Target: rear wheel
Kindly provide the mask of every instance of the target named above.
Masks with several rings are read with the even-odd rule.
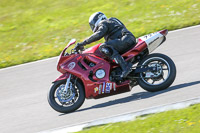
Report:
[[[176,75],[176,68],[174,62],[167,56],[162,54],[157,53],[149,55],[146,57],[140,62],[139,63],[137,67],[142,67],[140,68],[147,67],[151,67],[155,69],[153,71],[149,71],[143,72],[139,74],[138,83],[142,88],[150,92],[154,92],[166,89],[167,88],[174,82]]]
[[[50,90],[48,94],[48,101],[51,107],[55,110],[62,113],[69,113],[74,111],[78,109],[83,103],[85,99],[85,95],[83,86],[77,81],[78,82],[72,81],[70,81],[70,88],[68,88],[66,92],[65,88],[66,80],[61,80],[63,81],[58,81],[54,83]]]

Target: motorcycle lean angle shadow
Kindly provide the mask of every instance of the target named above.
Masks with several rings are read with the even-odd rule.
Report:
[[[105,58],[98,49],[101,44],[98,44],[89,48],[85,50],[79,51],[72,49],[70,54],[65,51],[71,46],[76,43],[76,39],[71,40],[61,53],[58,60],[57,70],[63,74],[53,82],[53,84],[48,93],[48,101],[51,107],[55,110],[62,113],[69,113],[74,111],[78,109],[84,102],[85,98],[89,99],[92,98],[96,99],[101,98],[108,96],[126,92],[130,91],[134,86],[139,85],[145,90],[150,92],[154,92],[159,91],[166,89],[174,82],[176,75],[176,68],[174,62],[167,56],[163,54],[157,53],[149,54],[154,50],[163,43],[166,39],[166,35],[168,34],[168,30],[165,29],[160,31],[143,36],[138,38],[138,41],[135,47],[132,48],[128,51],[122,54],[123,58],[133,64],[132,68],[132,72],[125,78],[120,77],[122,71],[118,64]]]

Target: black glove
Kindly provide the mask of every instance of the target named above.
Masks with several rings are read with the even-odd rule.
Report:
[[[79,42],[81,43],[77,43],[74,49],[78,51],[79,50],[83,50],[85,45],[87,44],[84,42]]]

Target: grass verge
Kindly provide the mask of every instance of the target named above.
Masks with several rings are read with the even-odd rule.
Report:
[[[77,133],[199,133],[200,131],[200,114],[199,116],[200,110],[200,104],[196,104],[187,108],[178,110],[174,110],[161,113],[148,115],[143,117],[138,117],[135,121],[123,122],[116,123],[104,125],[102,126],[93,127],[79,132]]]
[[[50,57],[58,55],[68,41],[72,38],[77,38],[77,42],[81,41],[92,33],[88,24],[88,19],[91,14],[97,11],[102,11],[109,17],[118,17],[136,37],[152,32],[163,29],[167,29],[172,30],[190,26],[200,24],[200,0],[122,0],[117,0],[113,1],[109,0],[99,0],[97,1],[91,0],[39,0],[35,1],[31,0],[1,0],[0,5],[0,68],[2,68],[14,65]]]

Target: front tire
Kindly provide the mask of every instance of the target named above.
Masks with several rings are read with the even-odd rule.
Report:
[[[176,68],[174,62],[167,56],[163,54],[155,53],[153,54],[151,54],[146,57],[140,62],[139,63],[137,67],[152,66],[156,66],[158,71],[154,72],[144,72],[139,74],[138,83],[143,89],[149,91],[149,92],[153,92],[160,91],[166,89],[174,82],[176,75]],[[167,71],[169,72],[166,72]]]
[[[81,83],[72,81],[70,82],[75,86],[73,90],[69,93],[65,93],[63,90],[65,89],[61,87],[64,87],[66,83],[66,80],[62,80],[54,83],[50,90],[48,94],[48,101],[51,107],[55,110],[62,113],[69,113],[74,111],[78,109],[83,103],[85,99],[85,96],[84,89]],[[66,95],[68,96],[66,99]],[[69,100],[69,101],[66,100],[70,99]],[[73,96],[72,94],[73,92]]]

